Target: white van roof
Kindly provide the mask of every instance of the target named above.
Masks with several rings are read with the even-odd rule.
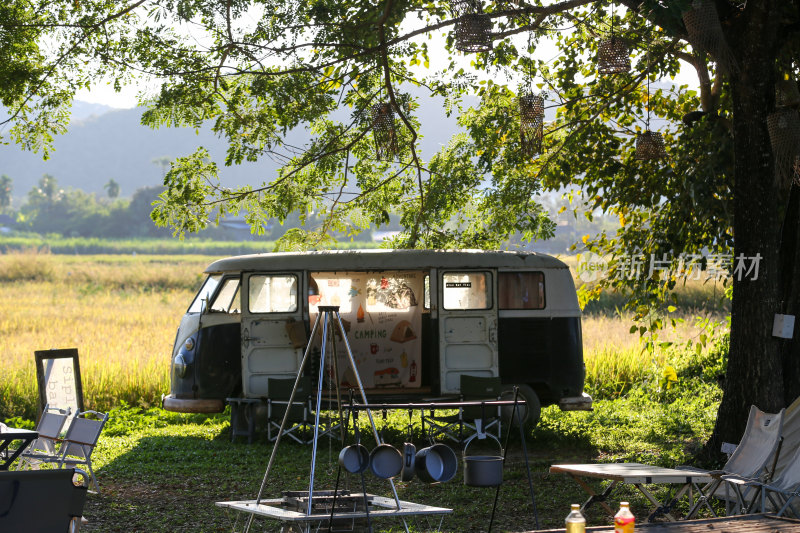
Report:
[[[340,250],[297,252],[282,252],[234,256],[216,261],[207,267],[205,273],[252,271],[294,271],[299,270],[322,271],[368,271],[431,268],[507,268],[512,269],[569,268],[566,264],[553,256],[531,252],[467,250],[410,250],[368,249],[366,250]]]

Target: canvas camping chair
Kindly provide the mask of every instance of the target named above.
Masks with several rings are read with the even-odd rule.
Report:
[[[782,430],[783,443],[782,444],[782,451],[778,456],[772,479],[777,480],[787,468],[791,467],[796,459],[792,451],[800,448],[800,398],[797,398],[793,403],[786,408],[783,419]]]
[[[800,447],[792,453],[784,454],[791,457],[787,467],[779,474],[767,481],[738,479],[734,477],[731,481],[737,485],[743,486],[751,490],[749,506],[744,508],[745,512],[774,513],[778,516],[784,515],[787,511],[796,517],[800,517],[800,501],[794,501],[800,494]]]
[[[713,497],[726,501],[726,512],[730,513],[730,506],[740,507],[748,501],[748,494],[741,491],[745,484],[740,480],[753,480],[768,476],[770,467],[775,464],[775,455],[779,448],[783,424],[784,408],[778,414],[765,413],[755,406],[751,406],[745,431],[739,444],[721,470],[705,471],[715,479],[704,487],[694,485],[700,495],[685,518],[693,518],[703,504],[716,516],[708,500]]]
[[[477,434],[479,438],[483,438],[487,432],[495,432],[499,439],[501,430],[501,410],[499,406],[465,406],[459,409],[457,414],[438,416],[433,411],[428,417],[423,413],[423,423],[428,423],[428,433],[433,439],[440,438],[449,438],[463,444],[470,436]],[[487,377],[462,374],[460,378],[460,392],[459,401],[470,401],[497,400],[501,399],[502,385],[500,377]]]
[[[41,533],[43,532],[74,533],[80,530],[81,518],[87,497],[88,474],[78,469],[51,469],[36,471],[0,471],[0,531],[7,532]]]
[[[62,409],[45,405],[36,427],[39,437],[35,440],[24,450],[20,456],[20,460],[16,468],[17,470],[24,469],[31,466],[36,457],[41,455],[48,456],[54,456],[57,454],[58,440],[61,435],[64,425],[70,414],[70,408]]]
[[[267,431],[269,441],[275,441],[278,437],[282,421],[287,410],[289,414],[282,436],[288,436],[297,442],[305,444],[309,442],[306,436],[311,425],[311,392],[312,388],[311,379],[303,375],[299,380],[294,399],[290,406],[289,402],[296,378],[268,378],[267,391],[269,396],[266,398],[268,419]]]
[[[28,459],[35,466],[41,463],[50,463],[55,465],[59,468],[72,467],[83,465],[88,469],[94,491],[98,491],[98,484],[92,466],[91,456],[105,424],[108,419],[108,414],[101,413],[96,411],[88,410],[76,414],[69,425],[63,438],[59,450],[54,454],[39,454]]]

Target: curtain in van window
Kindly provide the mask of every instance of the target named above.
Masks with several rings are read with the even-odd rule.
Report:
[[[424,277],[426,273],[419,271],[385,271],[377,273],[351,272],[323,272],[310,274],[316,285],[316,294],[309,295],[309,304],[312,323],[316,318],[319,305],[335,305],[340,307],[340,313],[362,382],[366,388],[419,387],[421,383],[421,319]],[[345,352],[337,349],[338,358],[339,382],[345,386],[356,386]],[[333,376],[333,371],[329,367],[328,376]]]
[[[542,272],[500,272],[498,276],[499,308],[503,310],[524,309],[541,309],[545,308],[544,287],[544,276]]]

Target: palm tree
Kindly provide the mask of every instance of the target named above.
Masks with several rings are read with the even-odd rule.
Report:
[[[107,191],[107,194],[109,198],[113,199],[118,197],[120,192],[120,185],[112,177],[107,184],[105,184],[103,188]]]

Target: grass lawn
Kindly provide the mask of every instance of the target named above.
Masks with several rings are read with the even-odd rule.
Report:
[[[228,416],[177,415],[157,409],[142,410],[123,408],[115,410],[96,452],[95,461],[101,492],[89,497],[85,515],[90,522],[82,529],[88,532],[199,532],[232,531],[234,516],[215,506],[215,502],[256,498],[272,447],[262,432],[256,443],[230,442]],[[667,466],[686,463],[707,438],[713,426],[719,392],[715,386],[695,383],[692,394],[652,393],[640,388],[619,399],[598,401],[593,412],[564,413],[553,407],[544,410],[541,422],[526,440],[540,528],[561,527],[571,503],[584,501],[585,493],[568,476],[547,473],[551,463],[634,461]],[[465,487],[461,470],[451,482],[431,486],[416,479],[396,486],[401,499],[454,509],[443,521],[442,532],[486,531],[495,495],[494,489]],[[493,531],[524,531],[536,528],[520,438],[511,439]],[[281,490],[303,490],[308,488],[312,447],[282,441],[264,497],[280,497]],[[315,488],[331,489],[335,486],[339,441],[321,440],[317,461]],[[386,427],[385,440],[399,446],[404,440],[405,415],[396,414],[378,427]],[[649,513],[650,506],[638,493],[625,489],[613,496],[612,508],[621,500],[629,500],[640,521]],[[388,483],[369,475],[365,476],[369,492],[390,496]],[[586,518],[593,525],[609,524],[612,518],[599,506],[593,507]],[[439,519],[416,519],[408,524],[416,531],[435,530]],[[402,523],[386,519],[377,523],[376,531],[402,531]],[[280,523],[260,521],[252,531],[280,531]],[[353,475],[349,484],[355,491],[360,485],[360,479]],[[414,435],[418,448],[426,444],[420,435]],[[656,487],[654,493],[663,496],[668,487]]]

